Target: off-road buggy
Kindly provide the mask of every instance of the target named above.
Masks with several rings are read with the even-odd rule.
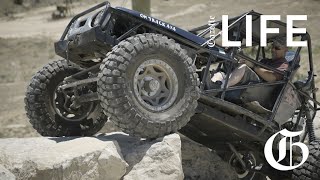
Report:
[[[25,101],[27,114],[33,127],[43,136],[84,136],[96,134],[109,118],[127,134],[147,138],[154,138],[178,131],[190,138],[214,150],[233,166],[241,179],[265,179],[267,175],[272,178],[289,177],[296,179],[320,179],[320,144],[315,138],[313,123],[318,103],[316,99],[310,34],[295,34],[295,38],[300,38],[308,42],[308,60],[300,57],[301,47],[288,53],[289,69],[283,72],[260,63],[259,59],[267,57],[267,47],[260,47],[260,13],[251,11],[229,20],[228,31],[231,39],[243,41],[245,36],[245,15],[252,15],[253,23],[252,37],[254,48],[243,48],[242,54],[237,47],[225,49],[217,44],[213,47],[208,47],[210,27],[206,25],[186,31],[165,22],[138,12],[120,7],[112,8],[109,3],[105,2],[76,15],[67,26],[59,41],[55,43],[55,52],[65,60],[50,62],[34,75],[27,89]],[[310,154],[308,160],[301,166],[291,172],[278,172],[269,166],[264,159],[263,148],[269,137],[283,129],[294,131],[305,131],[302,136],[294,138],[294,142],[304,142],[308,139]],[[251,83],[237,86],[208,89],[206,85],[207,76],[213,71],[226,73],[227,81],[231,72],[238,64],[237,58],[241,58],[283,75],[285,79],[274,82]],[[269,21],[269,27],[278,27],[280,34],[268,34],[267,38],[268,44],[276,37],[286,35],[286,24],[279,21]],[[294,80],[302,60],[309,63],[307,80]],[[218,29],[222,28],[222,21],[215,21],[214,26]],[[294,158],[301,156],[298,147],[293,153]],[[289,165],[290,160],[286,158],[280,163]],[[278,153],[278,147],[274,145],[274,155]],[[214,39],[218,41],[221,34],[219,32]]]

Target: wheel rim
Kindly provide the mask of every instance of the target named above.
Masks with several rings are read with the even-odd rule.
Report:
[[[173,69],[165,62],[161,60],[155,59],[151,59],[153,60],[148,60],[142,63],[137,69],[135,73],[133,82],[134,86],[134,93],[138,100],[144,107],[148,109],[156,112],[165,110],[171,106],[175,101],[177,97],[178,91],[178,80],[176,75]]]
[[[255,173],[254,171],[251,175],[250,172],[248,169],[243,169],[243,168],[237,158],[235,154],[231,154],[233,155],[230,158],[229,163],[234,169],[238,176],[238,178],[242,179],[244,178],[253,179],[254,175],[255,177]],[[243,154],[240,153],[240,158],[244,160],[247,166],[254,166],[256,165],[256,161],[255,157],[252,152],[249,152],[247,155],[246,159]]]
[[[71,108],[71,106],[74,96],[74,91],[66,90],[63,93],[63,90],[59,89],[60,85],[58,85],[53,93],[53,99],[52,104],[53,102],[53,107],[57,114],[62,118],[67,121],[78,122],[84,120],[82,119],[86,119],[94,107],[94,103],[93,102],[81,104],[82,105],[76,108]]]

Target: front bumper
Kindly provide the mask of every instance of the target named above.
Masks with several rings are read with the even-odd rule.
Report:
[[[116,44],[116,38],[110,35],[108,28],[108,23],[111,17],[111,10],[109,2],[104,2],[93,7],[81,13],[76,15],[69,23],[61,37],[59,41],[54,43],[56,54],[64,58],[72,61],[76,63],[91,60],[97,58],[104,57],[106,53],[110,51],[112,47]]]

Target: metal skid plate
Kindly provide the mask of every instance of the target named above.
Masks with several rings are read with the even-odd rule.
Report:
[[[115,39],[104,33],[103,32],[100,27],[94,27],[94,28],[75,36],[73,41],[67,40],[61,40],[55,43],[55,48],[56,54],[62,57],[67,59],[67,48],[68,50],[68,59],[75,62],[88,59],[97,58],[97,55],[104,54],[111,50],[112,46],[115,45]]]

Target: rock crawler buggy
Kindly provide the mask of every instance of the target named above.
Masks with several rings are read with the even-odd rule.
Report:
[[[295,34],[295,38],[300,38],[308,42],[309,72],[306,80],[293,80],[299,68],[301,46],[287,55],[290,66],[288,71],[282,72],[275,71],[284,75],[284,80],[274,82],[253,83],[227,88],[207,89],[206,78],[211,71],[223,71],[228,75],[238,63],[237,58],[241,58],[268,69],[273,69],[257,61],[267,56],[267,48],[259,46],[260,32],[259,27],[261,14],[251,11],[230,20],[228,29],[233,40],[242,40],[245,36],[245,15],[253,15],[253,31],[252,36],[254,47],[249,50],[244,48],[243,52],[251,52],[251,54],[239,53],[239,48],[223,48],[217,44],[212,48],[208,47],[210,27],[206,25],[186,31],[162,21],[125,8],[112,8],[109,3],[105,2],[76,15],[67,26],[59,41],[55,43],[56,53],[65,59],[49,63],[34,75],[27,89],[25,101],[27,114],[33,127],[43,136],[82,136],[93,135],[103,127],[108,118],[125,132],[131,135],[148,138],[160,137],[177,131],[202,144],[213,149],[233,166],[241,179],[266,179],[267,174],[270,178],[290,177],[297,179],[320,179],[320,144],[315,138],[312,122],[319,103],[316,100],[310,34]],[[302,136],[294,138],[294,142],[304,142],[308,138],[310,154],[306,163],[291,172],[279,172],[271,168],[264,158],[263,147],[269,137],[283,129],[294,131],[305,131]],[[280,28],[279,34],[267,34],[268,43],[278,36],[285,36],[286,25],[279,21],[270,21],[270,26]],[[296,160],[301,156],[298,148],[293,153]],[[221,21],[216,21],[215,27],[221,30]],[[289,164],[289,159],[285,158],[281,164]],[[274,146],[274,155],[278,151],[278,146]],[[264,96],[256,96],[257,92]],[[220,38],[219,33],[215,39]],[[259,102],[250,105],[254,101]]]

